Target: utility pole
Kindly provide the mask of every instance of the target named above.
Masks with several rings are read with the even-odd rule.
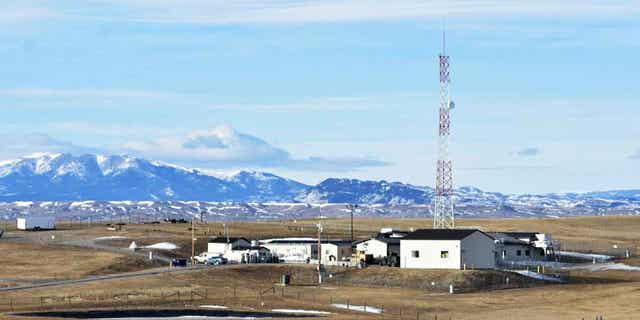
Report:
[[[192,247],[191,262],[192,266],[195,265],[195,252],[196,236],[196,221],[195,217],[192,217],[192,227],[191,225],[192,233]]]
[[[321,265],[322,252],[321,239],[322,235],[323,227],[321,223],[317,223],[318,235],[318,247],[317,251],[318,265],[318,284],[321,285],[322,283],[322,263]]]
[[[346,208],[350,210],[350,233],[352,243],[354,240],[354,227],[353,229],[354,221],[354,214],[357,209],[359,206],[356,204],[348,204]]]

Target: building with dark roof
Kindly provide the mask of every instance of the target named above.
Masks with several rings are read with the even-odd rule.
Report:
[[[400,239],[400,264],[402,268],[433,269],[493,269],[496,265],[497,253],[495,245],[495,239],[490,235],[476,229],[419,229]]]
[[[207,252],[213,253],[217,253],[221,254],[242,248],[252,247],[251,242],[245,238],[241,237],[218,237],[214,238],[209,238]]]
[[[496,247],[499,254],[501,264],[516,261],[537,261],[544,260],[545,256],[545,249],[543,248],[536,247],[536,242],[538,240],[536,233],[510,232],[499,232],[491,234],[496,240]]]
[[[400,257],[400,240],[408,235],[409,232],[396,230],[389,228],[385,228],[373,238],[356,242],[354,243],[359,260],[365,261],[368,263],[385,263],[391,265],[395,264],[389,259],[392,257]],[[396,262],[400,259],[396,258],[392,260]]]

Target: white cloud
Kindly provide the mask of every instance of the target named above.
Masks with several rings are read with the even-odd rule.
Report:
[[[542,152],[541,151],[539,148],[535,147],[526,147],[516,152],[516,155],[522,157],[533,157],[538,155]]]
[[[49,8],[32,6],[18,5],[13,5],[9,2],[0,4],[0,23],[11,23],[30,22],[36,20],[48,19],[57,17],[57,13]]]
[[[319,157],[295,158],[288,151],[272,145],[257,137],[237,131],[229,126],[219,126],[206,130],[195,131],[186,135],[166,137],[148,141],[129,141],[124,144],[101,148],[77,145],[71,142],[56,139],[44,134],[14,135],[0,136],[4,143],[0,157],[4,159],[15,158],[35,153],[46,152],[80,154],[91,153],[110,154],[115,153],[119,154],[126,153],[150,159],[159,160],[208,169],[249,168],[281,168],[292,170],[307,171],[311,170],[322,171],[351,171],[369,167],[376,167],[387,166],[387,162],[364,157]]]
[[[34,134],[20,135],[0,135],[0,141],[3,141],[0,153],[0,157],[5,159],[14,158],[40,152],[63,153],[71,153],[80,154],[97,152],[97,149],[77,145],[67,141],[60,140],[53,138],[46,134],[38,133],[32,133]]]
[[[392,1],[358,0],[347,1],[339,0],[289,0],[255,1],[251,0],[229,1],[194,0],[105,0],[104,3],[130,8],[130,19],[146,22],[169,23],[204,23],[208,24],[243,23],[285,23],[376,20],[416,18],[471,17],[482,17],[491,16],[495,17],[514,16],[549,17],[564,17],[587,16],[593,17],[614,16],[632,16],[640,11],[640,1],[592,1],[563,0],[518,1],[438,0],[431,1],[417,0],[396,0]]]
[[[175,96],[174,94],[170,93],[147,91],[125,90],[118,90],[82,89],[66,89],[44,88],[15,88],[11,89],[0,89],[0,96],[32,97],[49,98],[80,98],[84,97],[91,98],[165,98]]]
[[[257,103],[245,104],[216,102],[205,94],[136,90],[100,89],[69,89],[47,88],[0,88],[0,96],[8,99],[27,99],[28,103],[25,105],[31,106],[33,100],[46,102],[46,108],[69,108],[75,106],[85,108],[122,107],[124,103],[135,102],[136,107],[156,108],[160,102],[163,107],[174,107],[178,108],[191,107],[196,107],[208,110],[286,112],[308,110],[363,110],[387,107],[390,102],[396,103],[401,99],[406,100],[435,97],[435,94],[426,92],[402,92],[375,94],[364,96],[342,96],[309,98],[293,102]],[[15,104],[8,104],[4,105],[0,104],[0,108],[5,107],[15,108]]]
[[[593,18],[612,17],[632,17],[640,12],[640,1],[553,0],[525,1],[471,0],[398,0],[388,1],[366,0],[266,0],[262,1],[252,0],[100,0],[84,2],[81,7],[75,2],[62,0],[37,8],[16,8],[14,13],[4,13],[12,19],[34,16],[62,16],[67,18],[76,19],[118,21],[122,20],[152,23],[227,24],[260,23],[292,23],[405,19],[417,18],[424,19],[500,17],[589,17]]]
[[[346,171],[367,167],[386,166],[386,162],[365,158],[339,158],[311,157],[304,159],[296,159],[287,151],[272,145],[258,137],[238,132],[230,126],[218,126],[207,130],[195,131],[185,136],[169,137],[159,139],[152,141],[125,143],[124,148],[126,152],[171,161],[208,168],[249,167],[272,168],[285,168],[293,170],[307,170]]]

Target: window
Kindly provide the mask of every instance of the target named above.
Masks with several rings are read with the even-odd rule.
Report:
[[[529,257],[531,255],[530,250],[526,250],[525,253],[526,256]]]
[[[522,255],[522,251],[521,250],[517,250],[517,254],[516,252],[517,256],[521,256]]]
[[[441,251],[441,258],[443,259],[447,259],[449,256],[449,251]]]
[[[411,253],[413,258],[419,258],[420,256],[419,251],[412,251]]]

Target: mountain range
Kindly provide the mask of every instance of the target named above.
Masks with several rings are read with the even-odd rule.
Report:
[[[122,155],[104,155],[38,154],[0,163],[0,217],[10,218],[29,212],[64,215],[72,219],[92,217],[99,219],[103,216],[123,216],[139,213],[146,215],[162,214],[187,215],[203,212],[220,219],[255,219],[308,217],[322,215],[328,216],[344,214],[344,203],[361,203],[360,214],[373,216],[416,217],[430,215],[433,191],[431,187],[413,185],[395,182],[329,178],[316,185],[309,185],[264,172],[242,171],[231,175],[219,176],[170,164]],[[555,193],[540,195],[517,195],[483,191],[473,187],[462,187],[455,190],[456,215],[474,217],[554,216],[616,214],[640,214],[640,190],[624,190],[582,193]]]

